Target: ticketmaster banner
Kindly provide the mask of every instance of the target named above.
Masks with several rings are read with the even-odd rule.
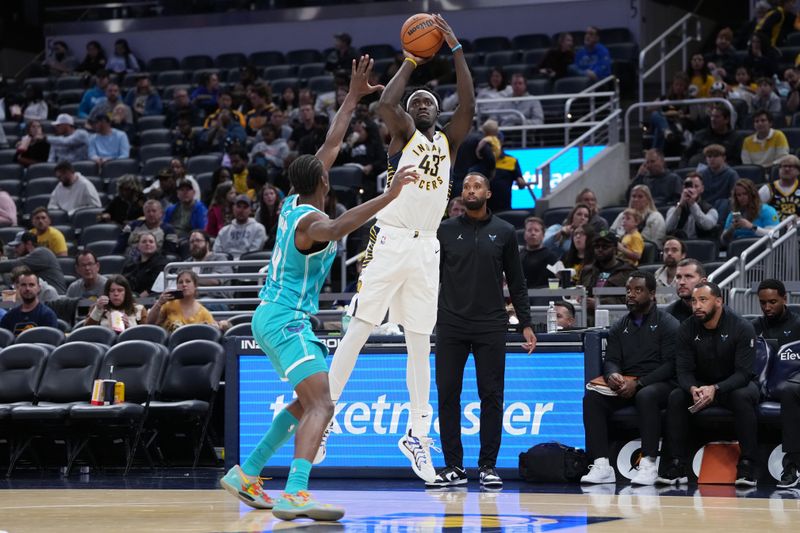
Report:
[[[558,352],[554,353],[507,353],[502,445],[497,467],[516,468],[519,453],[538,443],[554,441],[577,447],[584,447],[581,404],[584,388],[584,354],[580,352]],[[334,431],[329,441],[327,458],[322,467],[407,467],[408,462],[398,449],[397,442],[407,427],[409,406],[406,388],[406,353],[367,353],[361,355],[343,395],[336,407]],[[292,400],[292,390],[288,383],[281,381],[264,355],[239,355],[239,401],[240,461],[246,458],[267,430],[276,413]],[[480,406],[476,385],[474,364],[471,357],[466,367],[462,397],[462,437],[466,466],[476,465],[479,450]],[[293,449],[291,442],[281,449],[268,466],[289,466]],[[439,443],[435,375],[432,382],[433,429],[431,435]],[[441,454],[433,453],[438,467],[443,465]],[[432,354],[431,369],[435,368]]]
[[[536,177],[536,168],[560,151],[561,147],[535,148],[505,150],[507,154],[517,159],[520,165],[521,171],[526,181],[533,184],[533,190],[537,199],[542,196],[542,185]],[[558,184],[572,173],[579,169],[578,148],[572,148],[551,164],[551,190],[556,188]],[[523,190],[514,185],[512,189],[512,209],[530,209],[534,207],[535,203],[528,190]],[[585,164],[603,150],[606,146],[584,146],[583,151],[583,159]]]

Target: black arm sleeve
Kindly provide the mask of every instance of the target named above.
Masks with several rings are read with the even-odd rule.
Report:
[[[694,350],[692,344],[692,335],[690,321],[686,321],[680,325],[678,329],[675,350],[675,362],[676,370],[679,386],[688,393],[691,387],[698,385],[695,373],[696,366]]]
[[[607,382],[609,376],[614,373],[621,373],[621,365],[622,354],[619,329],[620,329],[622,320],[613,324],[609,331],[609,335],[607,340],[606,353],[603,366],[603,374]]]
[[[736,328],[734,372],[730,377],[717,384],[719,388],[719,393],[729,392],[735,389],[743,387],[752,380],[755,357],[755,331],[751,324],[743,320],[736,324]]]
[[[675,366],[676,336],[680,324],[673,316],[663,314],[659,323],[659,341],[662,364],[651,372],[639,380],[644,386],[654,383],[668,381],[675,376]]]

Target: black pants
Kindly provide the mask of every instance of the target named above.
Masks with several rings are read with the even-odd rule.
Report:
[[[642,452],[645,457],[658,457],[658,447],[661,434],[661,409],[666,406],[668,397],[673,389],[673,385],[665,382],[659,382],[645,386],[632,397],[627,399],[620,397],[608,396],[592,391],[586,391],[583,400],[583,417],[586,439],[587,452],[591,460],[602,457],[609,458],[609,448],[608,421],[613,412],[631,405],[636,407],[638,424],[642,440]]]
[[[477,465],[494,467],[501,443],[504,389],[505,355],[505,332],[498,332],[474,334],[439,325],[437,329],[435,363],[440,433],[446,466],[463,467],[463,449],[461,441],[461,397],[464,368],[471,350],[474,355],[478,393],[480,400],[480,453]]]
[[[796,461],[800,460],[800,382],[791,381],[787,381],[784,385],[781,395],[782,448],[785,453],[792,456],[792,460]]]
[[[736,436],[739,443],[741,452],[740,458],[755,461],[757,457],[757,426],[756,409],[759,398],[758,388],[754,382],[750,382],[746,386],[729,392],[716,395],[712,406],[720,406],[733,411]],[[673,457],[684,461],[688,458],[687,445],[689,422],[689,416],[688,407],[694,403],[690,394],[680,388],[675,388],[670,395],[668,400],[667,423],[667,434],[670,450]]]

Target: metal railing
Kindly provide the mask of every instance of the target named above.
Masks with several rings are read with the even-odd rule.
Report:
[[[575,121],[571,122],[572,116],[572,105],[580,98],[572,97],[566,100],[564,114],[566,125],[564,133],[564,144],[569,144],[571,131],[575,125],[584,125],[589,121],[595,122],[601,118],[600,115],[605,112],[610,113],[620,108],[619,81],[616,76],[611,75],[591,85],[582,91],[581,94],[585,94],[589,101],[589,108],[587,113],[578,117]],[[605,93],[597,90],[609,84],[615,95],[609,101],[597,106],[596,103],[596,98]]]
[[[736,257],[732,257],[710,275],[708,279],[718,284],[725,294],[726,303],[742,314],[752,314],[760,312],[759,304],[753,296],[753,285],[766,278],[773,278],[785,281],[800,281],[800,269],[798,239],[798,218],[793,215],[784,220],[766,235],[760,238]]]
[[[691,43],[701,41],[702,37],[701,33],[702,29],[700,19],[692,12],[683,17],[657,37],[647,46],[639,52],[639,66],[638,95],[641,103],[644,97],[644,86],[646,79],[656,73],[660,75],[661,94],[666,94],[667,80],[666,63],[676,54],[681,53],[683,66],[687,65],[687,51]],[[646,69],[648,54],[657,49],[660,55],[651,67]],[[677,44],[667,44],[668,40],[678,39]],[[690,36],[690,27],[693,23],[694,27],[694,34]],[[640,109],[640,122],[643,116]]]

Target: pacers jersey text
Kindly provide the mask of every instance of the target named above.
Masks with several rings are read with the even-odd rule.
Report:
[[[377,214],[378,226],[382,224],[401,228],[436,231],[446,210],[450,186],[450,147],[446,136],[440,131],[435,132],[432,141],[416,129],[410,140],[400,153],[390,156],[388,160],[388,183],[390,184],[396,170],[407,165],[413,165],[421,179],[415,184],[409,184],[403,188],[398,198]]]

